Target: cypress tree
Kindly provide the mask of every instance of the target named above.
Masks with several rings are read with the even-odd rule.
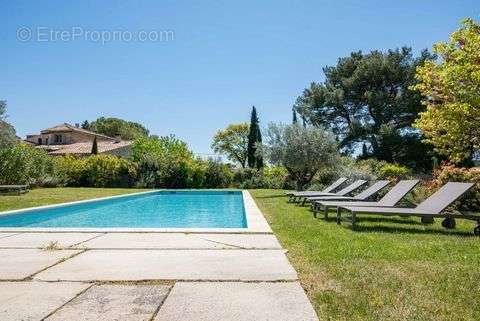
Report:
[[[297,124],[298,120],[297,119],[297,114],[294,108],[292,108],[293,116],[292,122],[293,124]]]
[[[255,167],[259,168],[259,166],[263,166],[263,159],[260,161],[256,155],[255,156],[256,148],[255,144],[258,142],[261,142],[261,134],[259,126],[259,122],[255,106],[252,107],[250,127],[248,138],[247,157],[248,166],[251,168],[255,168]]]
[[[259,169],[263,168],[264,164],[263,160],[263,156],[261,155],[256,155],[256,165],[257,169]],[[262,142],[262,137],[260,128],[258,122],[257,123],[257,142],[255,143],[261,144]]]
[[[96,135],[93,141],[91,153],[93,155],[97,155],[98,153],[98,149],[97,138]]]

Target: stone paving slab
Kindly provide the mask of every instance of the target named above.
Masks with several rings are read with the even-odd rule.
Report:
[[[42,320],[53,311],[69,301],[90,285],[83,283],[62,282],[58,283],[32,282],[0,282],[0,320],[5,321],[35,321]],[[70,320],[79,320],[75,318]]]
[[[311,305],[302,288],[298,282],[276,283],[252,283],[230,282],[207,282],[189,283],[177,282],[154,320],[159,321],[225,321],[229,320],[246,321],[319,321]]]
[[[48,246],[52,242],[57,242],[57,246],[60,248],[65,248],[85,241],[100,235],[102,234],[94,233],[21,233],[16,235],[1,239],[0,240],[0,247],[7,248],[42,248]]]
[[[81,244],[81,246],[93,249],[209,249],[234,248],[234,247],[213,242],[200,238],[193,234],[175,233],[108,233],[108,234]]]
[[[70,257],[72,255],[79,252],[78,250],[47,251],[38,249],[0,249],[0,280],[18,280],[23,279],[45,268],[54,264],[64,258]]]
[[[257,248],[274,249],[280,249],[282,248],[277,239],[273,234],[199,234],[195,236],[203,239],[230,245],[236,247],[253,249]]]
[[[297,280],[297,274],[288,261],[282,250],[238,250],[90,250],[38,274],[36,278],[41,280],[56,281],[54,280],[87,281],[95,280],[102,281],[133,280],[247,280],[256,281]]]
[[[113,320],[132,321],[137,321],[150,320],[155,312],[168,294],[170,287],[165,285],[96,285],[91,288],[64,306],[48,318],[47,321],[63,321],[67,320],[84,321],[109,321]]]

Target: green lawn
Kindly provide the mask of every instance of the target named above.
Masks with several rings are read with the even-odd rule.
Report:
[[[314,219],[309,209],[287,204],[282,191],[274,190],[251,190],[252,194],[282,244],[288,251],[289,259],[294,266],[321,320],[480,320],[480,238],[473,236],[474,222],[457,221],[457,229],[448,232],[442,228],[439,220],[433,225],[426,226],[421,224],[418,218],[361,217],[355,232],[346,224],[339,226],[332,220]]]
[[[34,189],[27,193],[19,196],[15,195],[9,196],[0,195],[0,211],[12,210],[16,209],[46,205],[75,201],[94,198],[110,196],[145,191],[145,189],[132,189],[110,188],[37,188],[39,189]]]

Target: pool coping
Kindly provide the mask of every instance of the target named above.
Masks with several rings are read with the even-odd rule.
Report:
[[[72,232],[87,233],[95,232],[100,233],[199,233],[244,234],[269,234],[273,233],[265,218],[253,199],[250,193],[246,190],[241,190],[243,198],[243,202],[247,224],[247,228],[60,228],[62,227],[54,228],[50,227],[46,228],[40,227],[0,227],[0,232],[31,232],[54,233]],[[119,198],[127,196],[138,195],[157,192],[162,190],[153,190],[142,192],[125,194],[63,203],[41,206],[15,210],[0,212],[0,216],[43,209],[54,208],[90,202],[95,201]]]

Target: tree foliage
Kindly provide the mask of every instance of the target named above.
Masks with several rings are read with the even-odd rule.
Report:
[[[290,176],[297,183],[297,189],[302,190],[309,184],[319,170],[323,167],[333,165],[339,156],[337,149],[338,145],[333,134],[319,127],[304,127],[297,124],[288,125],[271,123],[268,128],[266,144],[262,147],[269,161],[273,164],[282,166],[286,168]]]
[[[252,107],[250,126],[249,127],[248,143],[247,150],[247,160],[249,168],[255,168],[259,169],[263,167],[263,158],[261,153],[257,152],[257,145],[262,144],[262,137],[257,112],[255,106]]]
[[[323,69],[326,79],[324,83],[312,83],[297,100],[294,107],[308,123],[330,129],[336,136],[343,150],[349,153],[355,152],[365,143],[365,156],[421,168],[427,166],[431,157],[428,153],[428,146],[423,145],[420,140],[420,134],[411,126],[414,120],[422,109],[420,93],[409,88],[415,83],[415,71],[417,67],[433,57],[425,50],[419,57],[414,58],[410,48],[404,48],[384,52],[374,51],[367,54],[360,52],[354,52],[348,57],[340,58],[336,66],[330,66]],[[426,155],[423,160],[421,155]]]
[[[2,100],[0,100],[0,148],[4,148],[13,144],[16,140],[16,133],[14,127],[7,122],[6,121],[6,113],[7,105],[6,101]]]
[[[218,131],[215,135],[213,139],[212,145],[212,149],[217,153],[226,155],[228,159],[239,164],[242,168],[246,167],[248,147],[249,127],[248,123],[242,123],[238,124],[233,124],[229,125],[226,129]]]
[[[174,136],[164,136],[162,137],[152,137],[148,138],[144,137],[135,140],[132,146],[132,157],[134,161],[138,162],[140,185],[152,187],[183,188],[190,187],[200,187],[204,178],[204,169],[201,163],[197,160],[189,149],[186,143]]]
[[[96,120],[88,124],[88,129],[92,131],[112,137],[119,135],[122,139],[127,140],[133,140],[137,138],[143,137],[147,137],[150,131],[142,125],[138,123],[124,120],[116,118],[109,118],[101,117]],[[87,125],[87,123],[83,122],[82,127]]]
[[[0,148],[0,184],[24,184],[41,185],[44,183],[49,183],[53,176],[54,171],[53,158],[47,154],[44,150],[34,148],[24,143],[17,142],[5,148]]]
[[[97,155],[98,153],[98,148],[97,137],[95,136],[93,141],[92,146],[91,154],[93,155]]]
[[[448,42],[435,44],[432,50],[441,57],[440,62],[428,61],[417,69],[417,78],[420,82],[413,87],[420,91],[425,97],[423,103],[427,106],[427,110],[421,113],[415,125],[423,131],[428,142],[434,145],[438,152],[447,156],[453,162],[458,163],[471,157],[474,152],[480,150],[480,25],[469,18],[463,21],[463,26],[452,34]]]

